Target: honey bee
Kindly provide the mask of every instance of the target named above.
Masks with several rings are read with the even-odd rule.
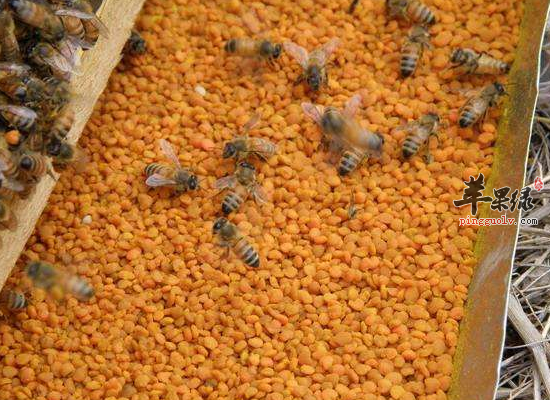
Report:
[[[320,126],[323,133],[323,142],[330,145],[331,151],[336,152],[343,151],[338,164],[338,173],[343,176],[347,175],[356,169],[359,164],[367,157],[371,156],[377,158],[381,158],[384,141],[383,137],[379,133],[374,133],[362,127],[354,117],[361,103],[361,96],[358,93],[348,100],[343,111],[333,107],[324,107],[310,103],[302,103],[302,108],[305,114],[313,120]]]
[[[27,24],[40,30],[42,37],[47,40],[55,42],[59,41],[65,37],[66,32],[63,24],[60,18],[56,15],[54,13],[50,6],[45,3],[40,3],[29,0],[8,0],[7,2],[13,11],[16,18]]]
[[[29,132],[33,130],[37,116],[36,112],[29,108],[24,106],[20,106],[7,104],[0,104],[0,114],[6,121],[9,125],[21,131],[25,131]]]
[[[19,311],[27,307],[28,303],[26,296],[22,293],[14,290],[5,289],[0,292],[0,307],[9,311]]]
[[[338,38],[333,38],[322,46],[316,49],[309,54],[306,49],[292,42],[284,42],[283,45],[285,50],[299,63],[303,70],[303,71],[296,82],[297,85],[304,80],[306,81],[311,90],[317,92],[324,85],[328,84],[328,76],[326,68],[327,61],[332,53],[336,50],[339,45],[340,41]]]
[[[259,120],[259,114],[254,114],[248,122],[243,126],[244,136],[237,137],[231,141],[225,144],[222,155],[224,159],[231,158],[235,158],[237,162],[241,161],[251,155],[255,155],[263,160],[267,160],[270,157],[275,154],[277,150],[277,146],[267,140],[260,138],[252,138],[248,137],[248,132],[256,126]]]
[[[234,174],[218,179],[215,183],[214,187],[219,190],[229,189],[228,193],[225,197],[222,203],[222,212],[226,215],[237,210],[248,197],[249,195],[253,196],[257,203],[263,203],[267,201],[267,197],[262,188],[257,182],[256,171],[254,166],[245,161],[242,161],[238,163]]]
[[[258,268],[260,265],[260,259],[257,251],[252,247],[248,241],[239,231],[237,227],[225,218],[221,217],[216,220],[213,226],[213,233],[218,235],[219,241],[219,245],[226,248],[228,253],[231,248],[243,262],[251,267]]]
[[[127,41],[124,47],[123,52],[125,54],[129,54],[134,56],[139,55],[145,54],[147,50],[147,43],[139,33],[138,31],[132,30],[130,36]]]
[[[450,58],[452,68],[462,68],[465,74],[505,74],[509,72],[510,68],[510,64],[494,58],[485,53],[478,53],[471,49],[464,49],[458,48],[453,51]]]
[[[9,10],[4,10],[0,12],[0,39],[1,55],[2,59],[6,61],[17,62],[21,61],[21,54],[19,44],[15,32],[15,26],[12,14]]]
[[[18,165],[20,170],[27,179],[31,181],[37,181],[46,174],[50,175],[54,180],[55,178],[49,160],[43,155],[39,153],[33,152],[27,152],[21,154],[19,158]]]
[[[150,187],[159,187],[166,186],[175,189],[176,193],[182,193],[191,190],[197,189],[199,184],[197,176],[188,169],[181,166],[180,162],[171,145],[166,140],[162,139],[160,143],[161,149],[164,154],[175,166],[167,166],[156,163],[152,163],[146,166],[145,170],[146,180],[146,185]]]
[[[76,145],[68,143],[55,137],[50,141],[46,147],[48,155],[52,156],[52,161],[54,165],[63,168],[70,164],[72,164],[78,172],[82,171],[88,162],[89,159],[82,149]]]
[[[463,106],[459,109],[459,125],[462,129],[468,127],[484,119],[490,107],[495,107],[497,104],[500,97],[507,94],[504,86],[500,82],[495,82],[483,88],[479,94],[468,98]]]
[[[32,261],[27,265],[26,272],[28,276],[36,287],[51,291],[58,286],[63,292],[69,293],[81,301],[89,301],[94,295],[94,291],[90,284],[84,279],[70,273],[61,270],[47,263],[38,261]]]
[[[282,50],[281,44],[277,44],[265,39],[239,38],[230,39],[225,45],[224,48],[226,52],[244,57],[257,58],[265,60],[271,65],[274,65],[275,60],[280,57]]]
[[[425,25],[432,25],[436,23],[436,18],[434,13],[425,5],[419,1],[415,0],[386,0],[386,5],[390,18],[398,18],[408,20],[414,23]]]
[[[44,82],[45,86],[44,89],[45,97],[51,108],[56,109],[61,108],[68,103],[70,96],[70,88],[68,82],[64,80],[51,76],[44,78]]]
[[[14,230],[17,225],[17,218],[8,204],[4,199],[0,198],[0,230],[8,229],[9,230]]]
[[[429,113],[424,115],[418,120],[407,124],[402,127],[402,129],[410,133],[405,140],[403,144],[402,153],[404,158],[409,158],[416,154],[420,148],[422,146],[427,142],[430,136],[437,135],[440,122],[440,119],[438,115],[434,113]]]
[[[69,80],[74,67],[73,63],[65,58],[57,49],[50,44],[45,42],[39,42],[29,51],[29,56],[36,64],[50,68],[54,76],[65,80]]]
[[[430,40],[430,35],[425,27],[417,25],[411,28],[408,38],[405,41],[401,49],[401,57],[400,68],[401,76],[404,78],[411,76],[415,71],[425,49],[430,47],[429,38]]]
[[[100,35],[107,37],[109,36],[109,30],[99,18],[95,14],[92,6],[88,0],[62,0],[61,2],[65,8],[59,9],[54,12],[58,16],[70,16],[78,18],[81,20],[84,28],[84,39],[88,44],[93,46],[97,41]]]

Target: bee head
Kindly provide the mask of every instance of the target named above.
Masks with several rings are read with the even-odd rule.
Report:
[[[35,278],[39,275],[40,269],[40,263],[36,261],[33,261],[28,264],[26,271],[28,276],[32,279],[37,279]]]
[[[33,165],[33,161],[31,157],[27,155],[23,155],[20,160],[19,163],[19,167],[27,171],[31,169]]]
[[[282,52],[282,45],[280,44],[275,44],[273,50],[273,58],[277,59],[281,54]]]
[[[507,94],[506,90],[505,89],[504,85],[498,82],[495,82],[494,85],[494,87],[498,94],[501,95]]]
[[[61,151],[62,144],[60,140],[54,137],[50,140],[46,146],[46,151],[48,155],[55,157],[60,155]]]
[[[243,161],[238,164],[240,166],[238,167],[249,169],[253,171],[255,171],[255,167],[251,164],[245,161]]]
[[[431,112],[426,115],[431,119],[436,122],[440,122],[440,118],[438,114],[433,112]]]
[[[451,55],[450,60],[453,63],[457,63],[461,60],[463,52],[460,48],[458,48],[454,50],[453,51]]]
[[[220,217],[215,222],[213,226],[213,233],[216,233],[220,231],[228,222],[228,221],[226,218]]]
[[[189,189],[194,190],[198,188],[198,179],[196,175],[190,175],[187,182]]]
[[[224,146],[222,157],[225,159],[230,158],[235,156],[237,152],[237,148],[236,147],[233,143],[229,142]]]

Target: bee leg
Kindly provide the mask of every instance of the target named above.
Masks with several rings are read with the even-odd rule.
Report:
[[[430,152],[428,146],[426,149],[425,157],[424,155],[425,163],[427,164],[431,164],[433,161],[434,160],[433,157]]]

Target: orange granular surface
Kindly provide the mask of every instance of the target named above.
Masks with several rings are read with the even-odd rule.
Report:
[[[493,110],[479,132],[456,128],[456,112],[465,100],[459,89],[478,88],[495,80],[490,77],[455,78],[445,67],[452,47],[469,47],[512,62],[522,10],[521,1],[445,0],[426,1],[439,18],[432,28],[432,46],[414,77],[402,81],[398,76],[400,44],[410,25],[387,20],[383,1],[362,0],[353,16],[347,15],[348,1],[279,0],[244,4],[237,0],[217,1],[149,0],[137,24],[148,43],[148,54],[124,61],[113,75],[80,141],[92,160],[83,173],[64,172],[22,258],[37,258],[60,265],[72,257],[70,269],[89,279],[97,294],[88,304],[69,297],[58,300],[35,288],[30,307],[0,323],[0,399],[252,399],[445,400],[464,306],[475,261],[473,254],[476,230],[458,226],[458,219],[470,210],[454,208],[452,201],[462,196],[463,180],[480,172],[490,176],[498,110]],[[311,99],[302,85],[292,86],[300,67],[284,53],[275,68],[223,54],[223,45],[229,38],[249,35],[241,16],[255,7],[263,29],[270,38],[292,40],[310,50],[336,36],[342,40],[329,71],[330,83],[313,102],[340,107],[356,91],[365,98],[358,116],[366,127],[382,133],[386,141],[381,161],[372,160],[343,180],[319,145],[321,136],[317,127],[301,113],[300,103]],[[249,200],[230,218],[260,251],[262,266],[257,271],[246,267],[233,254],[224,259],[211,230],[223,199],[211,190],[214,180],[234,171],[232,163],[221,158],[221,145],[232,137],[256,110],[262,115],[260,126],[250,134],[276,142],[280,152],[266,163],[256,162],[260,182],[271,195],[271,201],[261,207]],[[202,180],[202,190],[173,197],[167,190],[147,190],[142,172],[147,162],[164,161],[157,144],[162,137],[174,145],[184,166],[193,166]],[[435,108],[449,122],[429,144],[434,161],[427,165],[421,154],[404,163],[400,149],[406,134],[394,128]],[[347,210],[353,191],[358,209],[357,217],[348,221]],[[21,262],[7,285],[16,287],[22,275]],[[200,85],[207,91],[204,97],[194,89]]]

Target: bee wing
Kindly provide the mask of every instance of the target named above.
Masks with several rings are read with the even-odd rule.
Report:
[[[12,72],[18,75],[21,75],[27,72],[31,69],[28,65],[20,63],[14,62],[0,62],[0,71]]]
[[[413,132],[418,126],[417,122],[415,121],[413,121],[408,123],[400,125],[395,128],[395,130],[407,132]]]
[[[258,184],[254,184],[250,189],[250,191],[254,198],[257,203],[262,204],[268,202],[268,197],[263,187]]]
[[[357,93],[349,99],[346,103],[343,113],[345,116],[350,118],[354,117],[362,102],[362,98],[361,94]]]
[[[253,129],[258,123],[260,119],[260,117],[259,113],[256,113],[251,116],[251,117],[246,123],[243,127],[243,129],[246,133],[247,132]]]
[[[275,154],[277,150],[277,146],[271,142],[267,140],[260,138],[250,138],[251,148],[252,146],[252,151],[259,153],[261,153],[265,156],[271,156]]]
[[[307,102],[302,102],[301,106],[305,114],[314,121],[318,124],[321,125],[322,117],[322,111],[318,108],[322,106],[320,106]]]
[[[37,116],[36,112],[29,108],[24,106],[8,105],[0,105],[0,111],[7,111],[15,115],[26,118],[33,119],[33,120],[37,118]]]
[[[290,41],[287,41],[283,43],[284,50],[288,53],[301,65],[303,69],[307,69],[309,55],[306,49]]]
[[[177,184],[174,180],[167,178],[159,174],[153,174],[146,179],[146,185],[150,187],[156,187],[167,186]]]
[[[74,65],[72,61],[70,61],[71,55],[68,59],[61,51],[57,50],[50,56],[45,56],[47,57],[41,56],[44,61],[53,68],[63,72],[70,73],[73,71]]]
[[[336,50],[340,43],[340,39],[338,38],[333,38],[322,46],[319,50],[320,57],[319,61],[322,65],[326,64],[326,62],[329,58],[332,53]]]
[[[161,139],[160,144],[161,149],[165,156],[169,159],[175,164],[176,164],[178,168],[181,168],[181,165],[177,156],[172,146],[169,142],[164,139]]]
[[[221,190],[228,188],[233,188],[236,186],[237,182],[236,178],[233,174],[229,176],[223,177],[217,180],[214,184],[214,188]]]
[[[8,189],[15,192],[20,192],[24,190],[24,185],[20,182],[8,179],[4,177],[0,171],[0,180],[1,184],[0,186]]]
[[[107,38],[109,37],[109,30],[101,20],[93,13],[89,13],[85,12],[75,9],[69,8],[71,9],[60,9],[54,12],[57,16],[69,16],[78,18],[82,20],[89,20],[98,30],[101,35]]]

